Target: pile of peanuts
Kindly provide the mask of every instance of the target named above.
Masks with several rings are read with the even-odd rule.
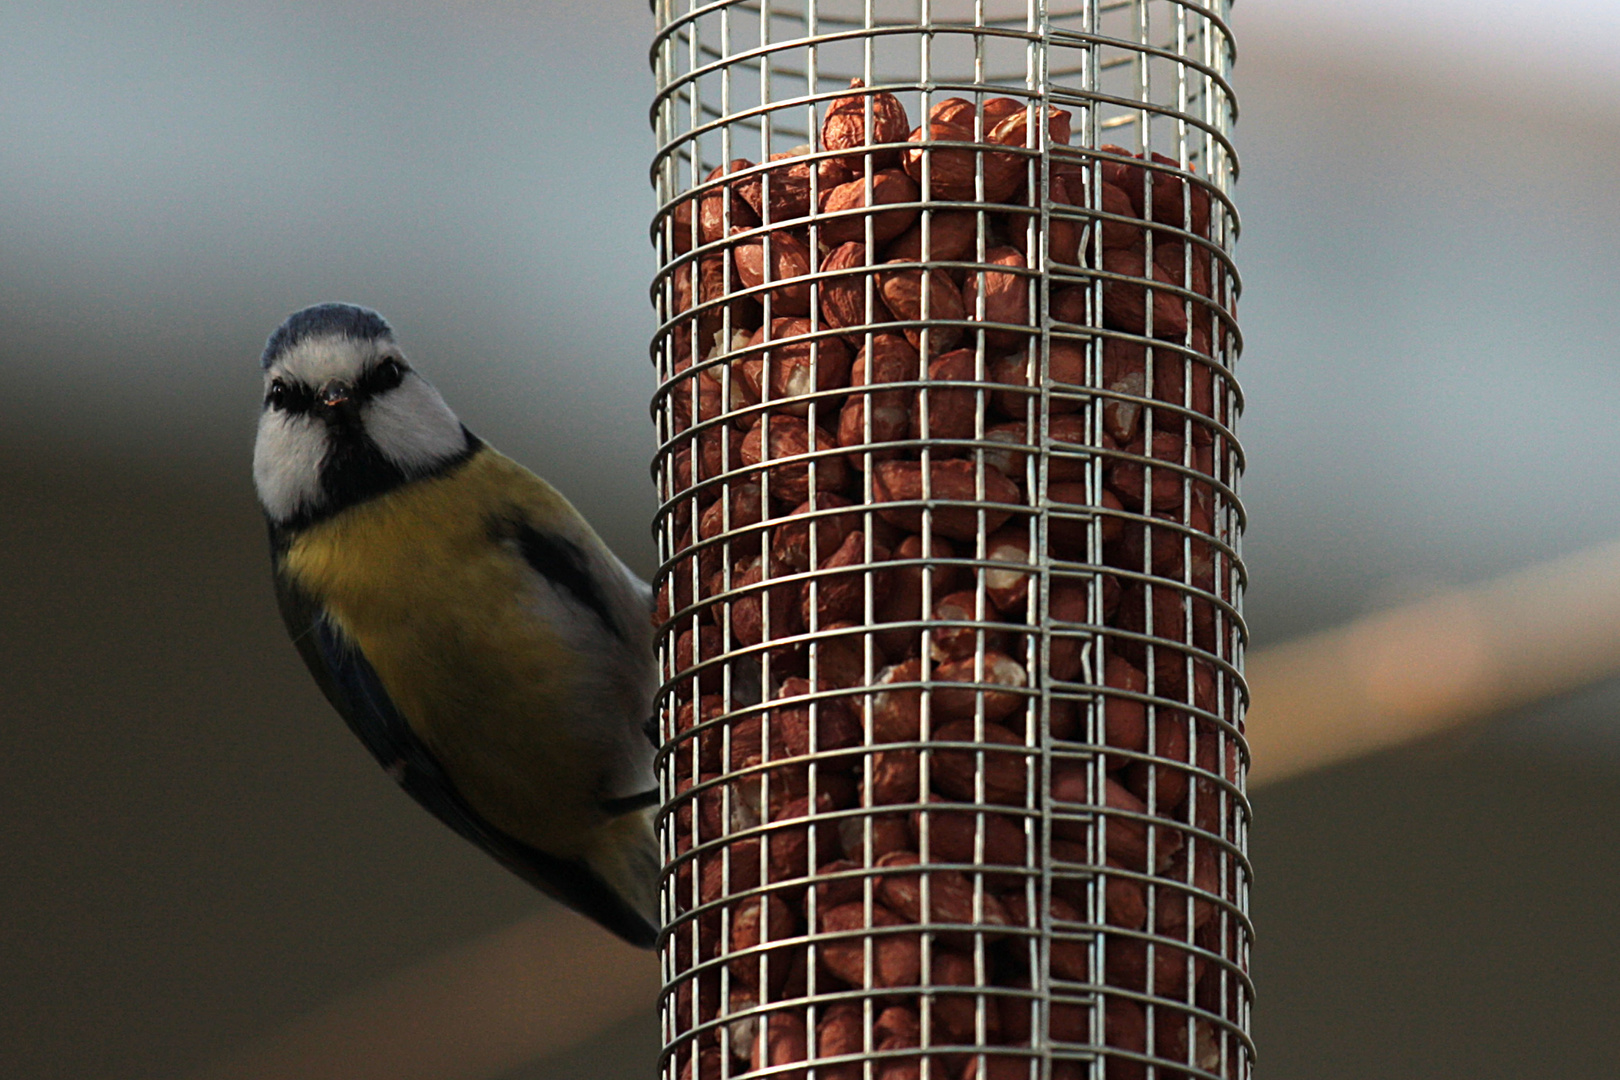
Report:
[[[1007,98],[939,101],[915,130],[897,97],[856,85],[824,109],[818,150],[730,161],[668,215],[662,474],[668,559],[657,597],[665,635],[668,904],[669,1078],[704,1080],[759,1071],[799,1080],[1010,1080],[1038,1076],[1040,1046],[1054,1047],[1053,1078],[1086,1076],[1083,1051],[1102,1042],[1109,1080],[1157,1076],[1242,1076],[1247,932],[1236,902],[1243,865],[1233,610],[1231,388],[1216,358],[1231,351],[1227,267],[1210,237],[1210,192],[1158,154],[1147,161],[1118,148],[1050,158],[1044,216],[1038,145],[1069,142],[1069,113],[1049,108],[1044,133],[1030,127],[1040,108]],[[1038,873],[1044,851],[1054,871],[1049,892]]]

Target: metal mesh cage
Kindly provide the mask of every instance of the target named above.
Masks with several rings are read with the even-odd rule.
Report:
[[[656,340],[662,692],[663,1077],[688,1080],[754,1075],[826,1080],[1250,1076],[1248,887],[1238,477],[1234,240],[1231,47],[1223,0],[710,2],[656,0]]]

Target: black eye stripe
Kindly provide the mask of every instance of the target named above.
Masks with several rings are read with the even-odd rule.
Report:
[[[402,383],[408,369],[396,359],[389,358],[367,370],[353,388],[355,400],[363,400],[396,387]],[[265,406],[294,414],[307,412],[314,408],[316,401],[316,392],[300,383],[276,379],[266,392]]]
[[[315,396],[312,390],[295,383],[288,383],[278,379],[274,381],[267,392],[265,402],[266,406],[292,414],[304,413],[313,408]]]
[[[389,358],[366,371],[356,386],[357,396],[366,397],[397,387],[403,380],[406,369],[399,361]]]

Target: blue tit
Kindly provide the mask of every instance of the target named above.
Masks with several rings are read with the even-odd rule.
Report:
[[[625,567],[559,491],[469,433],[430,383],[406,361],[387,323],[376,312],[346,304],[322,304],[292,314],[270,337],[262,357],[265,390],[254,455],[254,481],[268,522],[277,597],[288,632],[324,694],[389,774],[424,807],[533,885],[638,946],[654,945],[659,859],[651,822],[658,801],[648,723],[656,686],[651,590]]]

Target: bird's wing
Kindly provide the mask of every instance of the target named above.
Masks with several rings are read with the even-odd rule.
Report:
[[[647,729],[657,682],[651,622],[651,590],[631,573],[569,508],[580,532],[572,536],[547,526],[539,513],[516,517],[509,523],[518,553],[537,580],[541,595],[549,596],[541,616],[574,649],[593,660],[589,670],[600,683],[584,694],[591,706],[579,714],[580,721],[590,729],[589,740],[601,749],[597,759],[604,765],[601,808],[611,816],[656,804],[659,798],[653,766],[656,743]]]
[[[336,630],[318,607],[277,577],[278,598],[290,635],[326,697],[368,749],[407,793],[442,821],[538,889],[596,921],[630,943],[649,949],[656,942],[657,928],[582,861],[554,857],[510,836],[479,815],[456,789],[446,772],[395,706],[363,653]]]

